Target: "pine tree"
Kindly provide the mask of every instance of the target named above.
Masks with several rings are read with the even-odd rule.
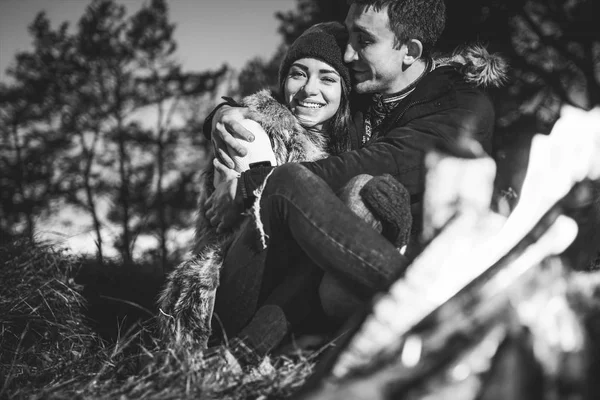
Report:
[[[49,211],[50,206],[60,189],[61,176],[55,169],[57,156],[68,147],[68,138],[60,131],[56,129],[57,100],[61,93],[56,83],[61,81],[59,77],[65,65],[68,49],[63,43],[66,36],[67,25],[63,25],[55,31],[51,31],[45,15],[39,14],[29,28],[36,51],[32,53],[22,52],[17,54],[15,66],[7,71],[14,81],[13,85],[0,85],[0,170],[2,174],[0,181],[1,204],[0,217],[0,232],[8,238],[18,235],[24,235],[33,241],[34,237],[36,220],[39,215]]]
[[[2,146],[11,152],[3,152],[2,165],[2,210],[0,217],[2,231],[13,232],[20,223],[32,237],[36,218],[44,212],[48,214],[65,205],[73,205],[89,214],[96,239],[98,260],[103,261],[107,241],[112,242],[106,227],[116,224],[120,229],[115,242],[125,263],[131,263],[138,235],[154,235],[158,243],[153,260],[163,266],[174,262],[179,250],[168,243],[174,229],[189,227],[198,188],[194,185],[206,160],[206,142],[199,139],[198,123],[214,104],[215,91],[229,71],[225,66],[216,71],[184,74],[173,56],[176,46],[172,35],[175,27],[168,19],[168,8],[163,0],[153,0],[128,17],[125,8],[110,0],[96,0],[89,5],[73,33],[66,23],[54,29],[45,15],[41,12],[29,29],[35,41],[33,50],[19,55],[12,73],[15,84],[0,87],[0,101],[2,105]],[[34,139],[45,144],[32,146]],[[48,160],[48,164],[39,164],[39,160]]]

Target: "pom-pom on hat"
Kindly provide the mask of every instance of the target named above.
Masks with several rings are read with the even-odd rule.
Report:
[[[348,38],[348,36],[345,26],[338,22],[326,22],[316,24],[307,29],[303,34],[296,39],[290,47],[279,69],[279,79],[280,87],[282,87],[291,66],[294,61],[304,58],[314,58],[323,61],[335,69],[340,75],[347,88],[351,88],[350,81],[350,76],[348,68],[345,64],[343,58]]]

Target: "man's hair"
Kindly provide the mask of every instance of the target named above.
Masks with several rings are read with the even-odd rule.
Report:
[[[386,7],[387,7],[388,16],[391,30],[395,33],[396,39],[395,45],[398,47],[406,43],[411,39],[417,39],[423,44],[423,55],[428,56],[439,38],[445,26],[445,5],[444,0],[348,0],[348,4],[356,4],[371,7],[377,12]]]

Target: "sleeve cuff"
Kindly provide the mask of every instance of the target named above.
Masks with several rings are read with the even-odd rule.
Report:
[[[254,203],[255,197],[252,193],[248,195],[246,174],[242,172],[238,181],[238,188],[237,186],[238,193],[241,197],[243,202],[244,209],[246,210],[252,207],[253,203]]]
[[[269,167],[259,167],[250,169],[241,173],[238,183],[237,194],[241,195],[245,209],[249,209],[253,205],[256,198],[254,191],[262,185],[269,174],[275,167],[271,166]]]

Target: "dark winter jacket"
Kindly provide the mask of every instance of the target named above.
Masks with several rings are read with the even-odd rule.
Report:
[[[388,172],[401,182],[409,191],[412,203],[418,203],[422,197],[425,176],[424,157],[426,151],[436,145],[446,143],[452,144],[462,135],[476,139],[489,154],[491,150],[491,142],[494,124],[494,110],[490,97],[479,88],[482,82],[490,85],[489,77],[475,76],[460,65],[449,62],[448,65],[438,67],[423,78],[412,93],[397,106],[383,122],[380,136],[363,147],[359,148],[364,130],[363,126],[364,116],[371,100],[370,96],[358,96],[351,100],[354,125],[350,133],[353,150],[340,155],[302,164],[326,181],[335,192],[342,187],[353,177],[360,174],[381,175]],[[263,183],[266,176],[273,167],[262,167],[243,172],[237,187],[247,198]],[[491,82],[492,86],[498,82]]]
[[[467,135],[479,141],[488,152],[491,150],[491,141],[494,124],[494,108],[488,96],[471,84],[466,83],[460,73],[450,66],[438,68],[426,75],[416,88],[383,122],[381,136],[362,148],[336,156],[310,163],[305,163],[306,167],[322,178],[335,190],[342,187],[351,177],[364,173],[374,176],[389,173],[401,182],[409,191],[412,196],[420,194],[423,190],[424,178],[424,170],[423,161],[425,152],[440,142],[452,142],[457,140],[460,135]],[[356,109],[353,115],[355,131],[351,133],[353,148],[357,149],[362,134],[363,116],[370,99],[353,99]]]

